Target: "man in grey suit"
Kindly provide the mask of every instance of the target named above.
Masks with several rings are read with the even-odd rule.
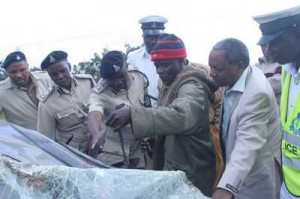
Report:
[[[211,51],[209,57],[209,64],[211,68],[210,75],[219,86],[224,86],[224,92],[222,105],[223,109],[221,124],[221,138],[225,153],[226,166],[222,176],[213,195],[213,199],[225,199],[234,197],[238,199],[254,199],[276,198],[275,177],[275,172],[279,172],[275,169],[275,161],[274,157],[280,146],[280,123],[278,115],[278,109],[275,96],[269,83],[262,72],[256,67],[249,66],[249,55],[247,47],[239,40],[233,38],[229,38],[221,41],[216,44]]]

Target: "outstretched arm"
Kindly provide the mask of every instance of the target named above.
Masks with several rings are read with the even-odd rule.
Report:
[[[91,111],[88,117],[88,127],[92,137],[90,148],[93,149],[99,140],[100,138],[100,131],[102,119],[102,114],[100,112],[96,111]]]

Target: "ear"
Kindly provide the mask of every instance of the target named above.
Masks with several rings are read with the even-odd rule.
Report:
[[[242,69],[246,68],[246,67],[243,62],[244,61],[239,60],[241,61],[237,62],[237,66]]]
[[[71,65],[68,61],[67,63],[69,68],[69,71],[71,71]]]
[[[184,65],[187,66],[189,65],[189,60],[188,59],[184,59]]]

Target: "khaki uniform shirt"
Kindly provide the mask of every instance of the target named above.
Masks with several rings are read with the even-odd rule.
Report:
[[[73,137],[69,145],[81,151],[85,151],[87,148],[89,140],[89,135],[87,125],[88,105],[88,101],[91,88],[94,86],[94,81],[90,75],[75,75],[72,80],[71,90],[69,91],[58,86],[53,83],[54,87],[50,94],[46,97],[44,101],[40,102],[39,106],[38,115],[38,131],[43,134],[52,139],[58,142],[65,143],[72,137]]]
[[[123,161],[123,154],[118,133],[113,132],[113,129],[105,126],[104,122],[115,108],[119,105],[123,103],[126,105],[144,106],[144,96],[147,91],[144,89],[144,85],[145,81],[143,76],[139,73],[135,71],[130,71],[127,79],[128,85],[128,91],[117,92],[110,87],[108,83],[105,79],[100,80],[96,87],[92,91],[89,102],[90,105],[89,112],[96,111],[100,112],[103,116],[104,120],[101,126],[101,137],[106,130],[108,130],[105,143],[103,148],[104,152],[100,154],[98,158],[104,162],[110,164],[118,163]],[[140,160],[138,167],[144,167],[144,159],[143,154],[139,148],[139,142],[133,137],[131,125],[127,125],[121,129],[123,135],[125,148],[125,152],[128,159],[139,158]]]
[[[42,72],[38,71],[39,72],[33,72],[29,75],[32,81],[31,90],[29,94],[24,90],[20,88],[9,78],[8,78],[0,83],[0,117],[1,119],[5,118],[7,121],[32,130],[37,130],[37,113],[38,107],[37,102],[45,97],[49,92],[52,88],[52,84],[50,78],[46,72]],[[31,100],[35,96],[30,95],[36,93],[37,100]]]

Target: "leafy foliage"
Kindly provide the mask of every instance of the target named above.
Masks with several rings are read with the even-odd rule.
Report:
[[[35,66],[33,67],[32,68],[31,66],[30,71],[34,72],[32,71],[41,71],[41,68]]]
[[[4,68],[2,68],[3,62],[4,61],[0,61],[0,81],[5,80],[7,78],[7,74]]]

